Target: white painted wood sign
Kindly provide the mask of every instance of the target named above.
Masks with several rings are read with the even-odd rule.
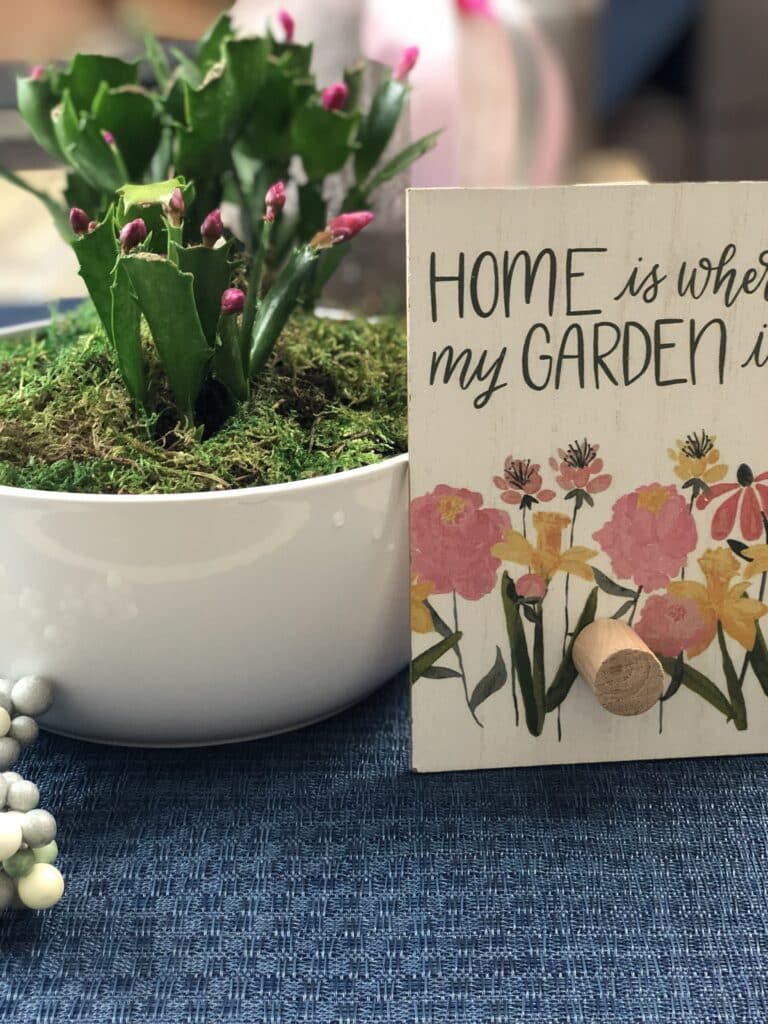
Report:
[[[643,758],[755,753],[768,747],[768,183],[589,186],[530,190],[411,190],[408,202],[413,767],[420,771]],[[603,709],[573,667],[570,650],[575,634],[593,619],[612,617],[630,624],[661,661],[665,673],[663,698],[645,714],[621,718]]]

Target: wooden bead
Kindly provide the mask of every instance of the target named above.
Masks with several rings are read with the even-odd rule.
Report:
[[[573,661],[579,673],[592,689],[600,704],[611,713],[625,716],[638,715],[650,709],[662,697],[664,673],[659,661],[633,629],[624,623],[616,620],[595,620],[581,631],[574,642]]]

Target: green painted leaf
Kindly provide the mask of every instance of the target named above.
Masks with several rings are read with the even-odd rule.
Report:
[[[590,592],[576,624],[565,654],[552,682],[547,690],[545,698],[545,710],[549,712],[554,710],[565,700],[578,674],[572,656],[575,639],[584,628],[595,620],[598,602],[598,588],[593,588]]]
[[[479,681],[470,698],[469,705],[473,712],[486,700],[504,686],[507,678],[507,670],[499,647],[497,646],[494,664],[485,676]]]
[[[440,136],[441,132],[437,131],[426,136],[409,145],[384,165],[363,187],[364,193],[370,193],[405,170],[413,163],[426,153],[435,147]]]
[[[661,698],[662,701],[667,701],[677,693],[681,686],[683,681],[684,667],[683,652],[681,651],[674,660],[674,668],[671,674],[670,684],[669,685]]]
[[[146,378],[141,346],[140,328],[141,316],[134,292],[122,261],[116,262],[111,289],[111,330],[110,334],[120,372],[127,389],[137,406],[141,407],[146,404]]]
[[[516,672],[523,702],[526,724],[531,734],[537,737],[543,731],[544,713],[543,699],[538,703],[538,681],[535,685],[524,627],[514,595],[514,586],[508,574],[504,571],[501,587],[503,607],[505,616],[512,664]]]
[[[461,678],[461,673],[453,669],[437,666],[432,666],[424,671],[421,676],[424,678],[438,679],[455,678]]]
[[[213,351],[206,341],[194,301],[194,280],[192,274],[184,273],[170,261],[153,253],[141,253],[122,256],[118,259],[125,267],[142,313],[147,321],[182,419],[192,422],[195,403],[207,369],[213,356]]]
[[[150,95],[138,87],[129,86],[115,89],[102,88],[94,99],[93,112],[94,120],[99,129],[111,131],[131,178],[140,180],[147,169],[160,141],[161,125],[158,111]]]
[[[355,137],[360,116],[358,112],[330,111],[317,103],[313,103],[298,110],[293,120],[292,129],[293,146],[302,160],[308,178],[312,181],[324,178],[328,174],[340,169],[353,151]]]
[[[729,653],[722,624],[718,622],[717,631],[718,641],[721,653],[728,694],[733,715],[734,724],[737,730],[742,731],[747,730],[747,711],[741,684]]]
[[[359,147],[355,159],[355,169],[357,181],[364,181],[370,174],[381,157],[393,134],[402,112],[410,88],[405,84],[388,77],[376,91],[369,111],[362,121],[358,137]]]
[[[254,323],[251,338],[249,357],[249,375],[252,379],[262,369],[270,355],[288,319],[295,308],[300,294],[314,268],[320,252],[311,246],[302,246],[295,250],[260,305]]]
[[[217,326],[219,322],[222,293],[229,287],[232,271],[231,265],[229,260],[231,245],[227,244],[214,249],[201,245],[184,248],[174,246],[176,256],[175,261],[182,272],[192,274],[194,283],[194,295],[198,314],[205,338],[211,347],[215,346]],[[240,353],[239,360],[242,374],[243,359]]]
[[[768,696],[768,650],[763,633],[758,624],[756,634],[756,642],[750,654],[750,663],[758,680],[765,694]]]
[[[108,87],[113,88],[126,85],[137,85],[139,61],[127,62],[111,56],[77,53],[71,62],[68,71],[61,76],[62,88],[70,92],[76,111],[89,111],[94,99],[102,83],[106,83]]]
[[[611,615],[611,619],[619,620],[626,614],[635,606],[635,602],[634,598],[626,601]]]
[[[118,255],[118,244],[113,221],[113,211],[111,207],[103,221],[91,232],[74,240],[72,246],[80,268],[79,272],[87,288],[108,338],[114,342],[112,331],[112,289],[113,273]]]
[[[430,614],[435,631],[444,637],[451,635],[452,631],[445,621],[443,620],[429,601],[425,601],[425,604]]]
[[[36,81],[27,76],[16,78],[17,105],[20,113],[38,144],[51,155],[58,159],[62,159],[62,152],[55,133],[51,115],[52,110],[60,100],[60,96],[52,87],[47,75]]]
[[[689,664],[684,664],[682,685],[704,699],[728,719],[733,718],[733,711],[728,700],[713,682]],[[661,655],[657,655],[667,674],[671,677],[675,670],[675,659]]]
[[[612,596],[635,599],[637,593],[633,590],[618,584],[600,570],[592,566],[593,570],[594,580],[598,587],[606,593]]]
[[[443,639],[414,658],[411,663],[411,682],[414,683],[425,674],[426,670],[432,667],[443,655],[456,646],[463,634],[459,631]]]

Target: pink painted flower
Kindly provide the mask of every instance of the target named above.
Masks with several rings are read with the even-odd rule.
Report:
[[[621,579],[633,579],[636,585],[650,591],[661,589],[686,565],[687,555],[695,549],[697,542],[696,526],[685,500],[674,487],[655,483],[640,487],[617,500],[613,507],[612,518],[593,536],[610,558],[614,573]]]
[[[341,110],[345,107],[349,94],[349,89],[345,82],[339,81],[328,86],[322,91],[321,98],[323,107],[328,111]]]
[[[295,20],[288,11],[283,9],[278,11],[277,15],[277,19],[284,33],[285,42],[289,44],[293,42],[295,27]]]
[[[738,512],[741,535],[747,541],[754,541],[763,536],[764,528],[763,516],[768,517],[768,471],[755,476],[750,466],[742,463],[737,470],[737,481],[733,483],[716,483],[698,497],[696,507],[701,510],[706,509],[712,501],[725,495],[730,495],[720,505],[712,519],[711,529],[713,540],[724,540],[733,532]]]
[[[415,65],[418,59],[420,51],[418,46],[409,46],[403,52],[398,62],[394,67],[392,76],[395,81],[403,81],[408,75]]]
[[[544,578],[540,575],[536,573],[528,573],[520,577],[515,584],[516,591],[519,596],[525,598],[539,600],[544,598],[547,590],[547,584]]]
[[[482,507],[482,494],[465,489],[458,489],[441,483],[431,493],[415,498],[411,503],[411,571],[434,584],[434,594],[454,592],[469,600],[478,600],[494,589],[500,560],[491,555],[493,545],[500,542],[511,525],[507,512]]]
[[[543,482],[540,472],[540,464],[534,464],[529,460],[517,459],[512,454],[505,459],[503,476],[494,476],[493,481],[496,487],[502,491],[501,498],[507,503],[518,506],[525,510],[540,502],[549,502],[555,498],[555,492],[548,489],[543,489]]]
[[[656,654],[676,658],[684,649],[690,656],[708,647],[715,634],[715,624],[704,617],[697,602],[688,598],[675,596],[667,593],[662,595],[654,594],[647,599],[640,617],[635,626],[636,632]]]
[[[557,474],[556,479],[558,485],[565,491],[581,490],[591,495],[605,491],[611,484],[612,476],[603,473],[603,459],[596,457],[600,446],[591,444],[585,439],[581,441],[576,441],[569,445],[567,450],[558,449],[559,461],[552,456],[549,460],[550,468]]]

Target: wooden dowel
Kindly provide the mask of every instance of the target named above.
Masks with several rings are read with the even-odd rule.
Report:
[[[621,621],[609,619],[598,619],[583,629],[576,638],[573,649],[573,661],[579,673],[591,688],[600,704],[614,714],[628,716],[640,714],[650,709],[662,697],[664,673],[659,661],[633,629]]]

